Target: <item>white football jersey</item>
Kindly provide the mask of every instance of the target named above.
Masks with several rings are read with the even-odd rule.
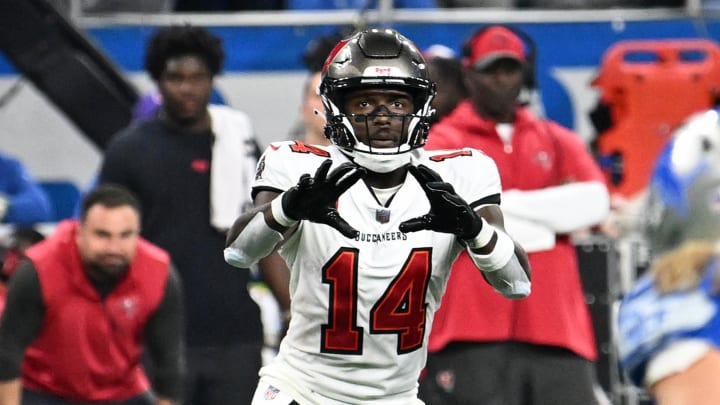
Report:
[[[385,207],[378,201],[368,186],[361,180],[340,196],[336,206],[339,214],[360,233],[358,237],[350,240],[328,225],[302,221],[295,233],[288,237],[280,252],[291,270],[290,284],[292,320],[274,363],[263,368],[260,374],[278,382],[281,387],[295,392],[308,390],[335,401],[311,401],[319,403],[339,403],[408,404],[417,394],[417,381],[426,359],[426,339],[446,285],[452,263],[463,248],[454,235],[429,231],[400,233],[399,226],[403,221],[426,214],[430,206],[424,191],[412,175],[408,174],[405,182]],[[414,151],[412,165],[424,164],[437,172],[473,207],[489,200],[496,201],[502,189],[495,162],[478,150],[464,149],[455,151]],[[333,159],[332,170],[349,159],[334,146],[312,146],[299,142],[278,142],[270,145],[259,161],[254,190],[283,191],[295,185],[303,173],[314,175],[318,166],[326,159]]]

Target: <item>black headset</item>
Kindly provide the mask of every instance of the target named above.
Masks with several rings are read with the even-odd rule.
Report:
[[[536,43],[528,34],[517,28],[503,24],[490,24],[477,29],[474,33],[467,38],[462,47],[462,54],[463,58],[467,58],[471,56],[473,39],[480,35],[489,28],[499,26],[508,29],[519,37],[523,42],[525,46],[525,60],[523,74],[523,84],[526,89],[532,91],[538,89],[536,73]]]

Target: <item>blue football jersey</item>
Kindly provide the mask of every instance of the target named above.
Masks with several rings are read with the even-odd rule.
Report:
[[[641,387],[648,362],[656,355],[675,342],[688,339],[697,339],[702,340],[716,347],[720,347],[720,317],[717,312],[720,307],[720,294],[713,290],[713,284],[718,265],[718,260],[712,260],[706,267],[698,287],[690,290],[677,291],[661,295],[654,285],[652,275],[648,274],[641,277],[621,302],[618,316],[619,336],[619,351],[621,365],[636,385]]]

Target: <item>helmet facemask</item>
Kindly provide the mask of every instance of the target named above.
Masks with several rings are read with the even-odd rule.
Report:
[[[434,112],[430,105],[435,93],[435,85],[429,79],[426,66],[421,54],[411,42],[393,30],[371,30],[356,34],[351,39],[341,42],[331,54],[325,66],[320,92],[327,116],[325,135],[358,164],[372,171],[383,173],[394,170],[409,163],[412,151],[424,145],[428,134],[429,119]],[[413,114],[392,114],[387,110],[377,109],[368,114],[347,114],[342,111],[345,98],[349,92],[363,88],[376,89],[396,89],[411,94],[413,101]],[[395,147],[379,148],[360,141],[361,138],[369,139],[370,132],[369,123],[378,117],[386,117],[390,120],[401,120],[399,141]],[[357,131],[366,131],[367,137],[358,137]]]

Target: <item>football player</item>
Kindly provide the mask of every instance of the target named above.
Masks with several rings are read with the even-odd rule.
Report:
[[[495,162],[476,149],[424,152],[435,87],[421,53],[411,41],[392,29],[368,29],[338,43],[324,64],[320,92],[326,111],[326,134],[333,143],[329,146],[311,146],[298,141],[271,143],[259,161],[253,193],[256,208],[240,217],[229,232],[225,258],[231,264],[244,269],[278,249],[290,269],[291,320],[275,361],[263,368],[252,404],[406,404],[422,403],[417,397],[417,381],[426,359],[426,339],[446,285],[452,261],[466,248],[480,271],[498,292],[509,298],[523,298],[530,293],[529,269],[525,252],[504,231],[500,204],[501,185]]]
[[[646,229],[653,259],[649,271],[638,279],[620,304],[618,318],[621,363],[635,384],[648,390],[658,405],[708,405],[717,403],[720,393],[720,315],[720,275],[718,268],[720,253],[718,242],[720,238],[720,121],[717,110],[710,110],[692,116],[675,134],[673,140],[661,155],[651,182]]]

